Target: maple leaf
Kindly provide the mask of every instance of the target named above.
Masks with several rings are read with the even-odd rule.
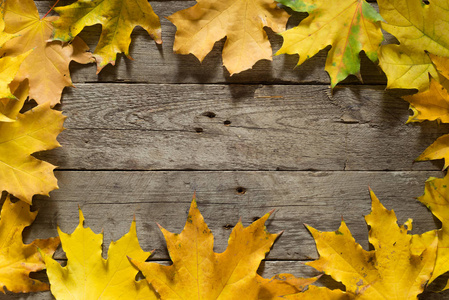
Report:
[[[410,103],[410,108],[413,112],[413,115],[409,117],[407,123],[412,122],[422,122],[426,120],[432,121],[436,120],[445,123],[449,123],[449,93],[442,85],[432,78],[430,82],[429,90],[410,96],[404,96],[403,99]]]
[[[386,210],[371,190],[372,212],[364,218],[370,228],[369,235],[369,242],[374,247],[374,251],[365,251],[360,245],[356,243],[344,221],[336,232],[322,232],[307,226],[315,239],[320,259],[306,264],[331,276],[336,280],[341,281],[346,287],[346,291],[362,299],[414,299],[422,292],[424,287],[431,276],[436,258],[437,238],[434,233],[431,244],[419,253],[413,252],[412,236],[407,233],[411,228],[411,222],[410,218],[403,226],[398,226],[394,211]]]
[[[431,177],[426,181],[425,186],[424,194],[418,198],[432,213],[436,217],[441,221],[442,227],[436,231],[438,234],[438,245],[437,254],[434,271],[429,282],[431,282],[441,275],[449,271],[449,209],[449,191],[447,187],[449,186],[449,175],[447,175],[443,178],[439,178]],[[421,250],[431,244],[436,230],[432,230],[414,238],[414,242],[416,250]],[[449,283],[448,281],[443,289],[449,289]]]
[[[449,36],[446,34],[449,30],[449,20],[447,17],[449,10],[446,0],[433,0],[426,4],[421,0],[379,0],[378,3],[380,13],[387,23],[382,23],[382,28],[396,37],[400,43],[401,47],[382,46],[379,58],[381,67],[387,75],[389,88],[415,88],[421,91],[428,87],[428,81],[429,73],[435,78],[435,70],[429,60],[424,58],[427,52],[441,56],[449,56]],[[386,65],[391,63],[391,58],[394,57],[399,68],[391,67],[387,69]],[[410,71],[405,73],[403,71],[407,64],[412,66]],[[386,64],[385,58],[389,61]],[[401,78],[400,82],[396,78]]]
[[[443,170],[449,167],[449,134],[447,134],[440,137],[433,143],[422,153],[414,160],[419,161],[424,161],[440,159],[444,159],[444,163]]]
[[[4,2],[3,0],[0,4],[0,47],[2,47],[6,42],[15,37],[15,35],[4,32],[5,25],[3,13],[4,13]]]
[[[425,53],[412,50],[405,46],[401,45],[390,44],[382,46],[379,50],[379,63],[383,71],[387,77],[387,89],[418,89],[420,92],[426,90],[429,86],[429,75],[434,78],[439,78],[438,73],[429,56]]]
[[[316,281],[320,277],[306,278],[300,278],[296,277],[291,274],[279,274],[274,276],[270,279],[263,278],[260,276],[256,277],[259,287],[259,292],[257,296],[257,300],[270,300],[278,298],[283,299],[287,295],[303,295],[305,290],[308,286]]]
[[[0,190],[5,190],[22,200],[31,204],[32,196],[36,194],[48,195],[48,192],[58,188],[56,179],[53,173],[54,166],[49,163],[34,158],[31,154],[40,151],[49,150],[60,146],[56,139],[57,135],[63,130],[63,123],[65,118],[60,111],[50,109],[50,101],[40,105],[24,113],[20,113],[28,94],[28,84],[25,82],[19,86],[15,92],[18,100],[12,99],[5,103],[0,101],[0,111],[4,113],[8,118],[15,120],[15,122],[0,122]]]
[[[440,83],[431,77],[429,89],[414,95],[402,97],[404,100],[408,101],[413,112],[413,115],[409,117],[408,122],[421,122],[427,120],[434,121],[434,120],[445,123],[449,123],[449,94],[445,86],[449,86],[447,83],[447,79],[449,76],[449,58],[441,57],[430,54],[430,57],[436,68],[441,76]],[[421,161],[445,158],[444,170],[449,166],[449,135],[445,135],[439,138],[422,153],[416,160]]]
[[[0,102],[8,102],[10,98],[11,100],[16,98],[11,91],[11,87],[10,86],[14,79],[14,78],[19,70],[20,66],[25,59],[30,53],[33,50],[29,50],[29,51],[20,55],[16,57],[5,57],[0,59]],[[4,111],[0,111],[0,122],[13,122],[14,120],[6,116]]]
[[[138,261],[144,261],[151,253],[145,252],[141,249],[137,237],[135,220],[133,220],[129,232],[123,236],[118,241],[110,243],[107,260],[103,259],[102,254],[103,233],[96,234],[89,228],[83,228],[84,217],[81,210],[79,210],[79,224],[72,234],[67,234],[58,229],[62,247],[67,257],[67,265],[63,267],[49,256],[45,256],[45,262],[50,283],[50,289],[56,299],[158,299],[145,280],[135,281],[138,271],[128,260],[127,255],[132,256]]]
[[[442,57],[437,55],[429,54],[430,57],[438,72],[447,79],[449,79],[449,57]]]
[[[280,32],[284,30],[289,16],[284,10],[278,8],[273,0],[226,0],[220,1],[198,0],[195,6],[176,12],[168,18],[177,28],[173,50],[178,54],[193,54],[201,62],[212,49],[215,43],[225,37],[227,38],[222,53],[223,64],[231,75],[250,69],[258,61],[263,59],[272,60],[272,49],[266,33],[262,27],[269,27],[275,32]]]
[[[16,293],[22,292],[24,293],[48,290],[49,285],[29,277],[30,272],[36,272],[44,269],[45,267],[41,254],[52,256],[54,252],[59,244],[59,238],[38,239],[29,244],[23,244],[22,237],[22,233],[25,227],[29,226],[35,219],[37,212],[31,212],[29,205],[21,201],[14,203],[11,202],[8,195],[1,210],[0,227],[0,284],[1,292],[5,293],[5,288],[10,291]]]
[[[347,300],[355,298],[349,294],[338,289],[332,290],[325,287],[309,286],[309,288],[304,292],[300,294],[287,295],[281,298],[283,299],[294,300],[318,300],[316,299],[323,300]]]
[[[267,214],[245,229],[240,221],[234,228],[229,239],[228,248],[222,253],[214,253],[213,248],[213,236],[200,213],[194,197],[184,229],[180,234],[174,234],[160,227],[167,242],[167,246],[173,265],[165,266],[154,263],[146,263],[130,259],[142,272],[147,279],[163,299],[235,299],[243,294],[245,299],[272,299],[288,294],[299,293],[309,284],[313,282],[318,278],[303,279],[295,277],[289,274],[281,274],[269,279],[261,278],[256,272],[261,261],[269,251],[279,234],[268,234],[264,225],[271,213]]]
[[[54,24],[55,28],[53,38],[60,41],[66,42],[70,41],[82,31],[85,26],[91,26],[97,24],[102,24],[102,32],[97,46],[94,52],[94,56],[97,62],[97,75],[106,64],[115,64],[116,54],[123,52],[129,59],[129,46],[131,42],[130,36],[134,28],[139,25],[144,28],[155,41],[156,43],[161,44],[161,31],[159,18],[154,12],[147,0],[112,0],[108,1],[98,0],[90,1],[78,1],[70,5],[55,8],[55,11],[59,13],[61,17]]]
[[[0,56],[16,56],[33,49],[29,56],[24,60],[15,78],[16,83],[28,79],[30,87],[30,97],[40,104],[50,100],[52,106],[60,102],[61,94],[64,88],[68,86],[72,86],[69,69],[69,64],[71,60],[84,64],[89,63],[94,61],[87,45],[79,38],[75,39],[72,44],[63,46],[58,42],[48,42],[53,31],[53,27],[52,23],[58,17],[47,17],[40,19],[38,12],[33,0],[6,0],[4,3],[5,32],[18,36],[6,42],[0,50]]]
[[[329,45],[333,46],[328,53],[325,69],[331,78],[331,86],[334,87],[352,73],[360,78],[360,61],[359,52],[364,51],[368,58],[374,62],[377,62],[377,51],[383,39],[380,27],[381,16],[364,0],[314,1],[294,0],[296,1],[282,0],[281,3],[290,7],[295,10],[309,12],[309,16],[297,26],[280,34],[284,39],[283,45],[276,54],[299,54],[298,66]]]

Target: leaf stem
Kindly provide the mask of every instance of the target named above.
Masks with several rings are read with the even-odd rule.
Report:
[[[49,10],[43,17],[42,19],[44,19],[53,9],[58,3],[60,0],[57,0],[54,4]]]

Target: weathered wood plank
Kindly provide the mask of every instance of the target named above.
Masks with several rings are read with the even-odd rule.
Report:
[[[408,117],[407,103],[395,95],[384,91],[382,86],[354,86],[336,88],[333,97],[325,86],[303,85],[284,86],[242,85],[213,85],[95,84],[79,84],[77,89],[70,90],[64,95],[62,109],[69,117],[65,123],[66,131],[62,133],[59,140],[64,147],[38,155],[65,169],[92,169],[152,170],[171,169],[221,170],[431,170],[441,170],[442,162],[427,162],[413,163],[414,159],[439,136],[448,132],[449,126],[432,123],[404,125]]]
[[[327,50],[322,51],[299,67],[294,69],[297,63],[297,55],[285,55],[275,56],[272,62],[266,60],[258,62],[253,69],[230,77],[228,72],[222,67],[221,54],[224,41],[218,42],[212,51],[201,64],[193,55],[180,55],[174,54],[172,49],[176,27],[163,16],[168,16],[177,11],[194,5],[194,1],[164,1],[160,2],[151,2],[155,12],[160,16],[161,20],[163,44],[159,47],[155,44],[144,30],[139,27],[133,32],[130,53],[134,61],[129,60],[120,55],[115,67],[110,65],[105,68],[97,77],[96,68],[93,64],[89,66],[73,64],[71,69],[73,82],[96,82],[113,81],[163,83],[298,83],[308,84],[313,83],[330,84],[329,76],[324,70]],[[386,78],[376,66],[362,54],[362,77],[365,84],[386,84]],[[96,26],[85,29],[80,35],[93,50],[96,46],[100,32],[100,26]],[[282,46],[282,37],[267,29],[274,53]],[[55,1],[38,1],[38,8],[43,15]],[[294,13],[288,25],[293,26],[298,24],[307,14]],[[351,76],[343,83],[360,83],[355,76]],[[66,4],[73,1],[66,1],[58,5]]]
[[[302,224],[306,223],[320,230],[336,230],[343,216],[357,240],[367,247],[367,230],[362,216],[370,212],[368,185],[372,188],[387,208],[395,210],[401,223],[410,218],[414,219],[414,232],[418,233],[435,228],[434,219],[424,206],[414,199],[423,193],[425,180],[430,176],[442,176],[440,172],[413,171],[409,172],[261,172],[215,172],[163,171],[136,172],[104,171],[63,171],[56,174],[59,179],[60,190],[53,191],[50,198],[37,196],[34,202],[40,211],[30,231],[25,236],[27,241],[56,235],[57,224],[66,232],[72,232],[78,223],[78,204],[83,209],[87,224],[97,233],[104,229],[105,245],[109,245],[110,240],[116,240],[128,231],[132,218],[136,216],[139,239],[144,250],[156,249],[153,260],[168,259],[163,238],[156,225],[156,221],[170,231],[180,232],[183,228],[193,192],[197,192],[199,207],[215,236],[217,252],[224,250],[232,226],[241,218],[245,226],[274,208],[275,212],[268,222],[268,231],[273,232],[285,231],[268,256],[269,260],[305,260],[316,257],[314,241]],[[63,252],[58,252],[56,258],[64,258]]]

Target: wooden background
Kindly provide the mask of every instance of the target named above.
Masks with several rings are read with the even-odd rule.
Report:
[[[439,226],[428,210],[415,199],[423,193],[425,180],[431,176],[442,177],[442,161],[413,163],[416,157],[438,137],[449,131],[449,127],[430,122],[405,125],[409,112],[407,103],[399,97],[408,91],[385,91],[386,78],[379,69],[362,54],[362,84],[354,77],[348,78],[331,93],[328,74],[323,70],[328,48],[296,69],[297,56],[275,56],[273,62],[260,61],[250,70],[231,77],[221,64],[221,40],[201,65],[194,56],[174,55],[172,49],[176,27],[163,17],[193,5],[195,1],[161,1],[151,3],[156,13],[161,17],[163,45],[158,47],[140,27],[134,31],[131,51],[132,61],[120,56],[115,67],[107,66],[97,77],[94,65],[71,64],[72,76],[76,88],[66,89],[60,106],[67,118],[64,131],[59,138],[62,148],[35,155],[59,166],[56,172],[60,188],[47,197],[36,196],[33,203],[39,214],[33,226],[24,233],[25,241],[57,235],[57,224],[65,232],[72,232],[78,223],[78,205],[83,209],[87,225],[97,233],[104,229],[104,249],[127,232],[135,214],[139,240],[144,251],[156,250],[150,260],[168,262],[169,258],[162,235],[157,227],[156,222],[171,231],[180,232],[184,225],[193,193],[197,193],[198,205],[215,237],[216,251],[224,250],[233,225],[241,218],[245,226],[274,208],[275,212],[266,224],[270,232],[285,231],[261,266],[260,272],[265,278],[281,272],[290,272],[298,276],[312,276],[318,273],[302,263],[317,258],[314,242],[303,222],[323,231],[337,230],[343,216],[358,243],[368,250],[367,229],[363,216],[371,212],[368,186],[372,188],[386,207],[395,210],[401,223],[412,217],[414,221],[413,233],[421,233]],[[95,26],[84,30],[81,36],[93,49],[97,43],[101,26]],[[36,294],[0,296],[9,299],[53,299],[49,292]],[[280,47],[283,39],[267,29],[275,52]],[[423,295],[422,299],[449,299],[449,293]],[[54,1],[37,1],[40,12],[45,13]],[[289,23],[290,27],[298,23],[306,14],[294,14]],[[63,263],[65,256],[59,249],[54,256]],[[72,2],[62,0],[60,6]]]

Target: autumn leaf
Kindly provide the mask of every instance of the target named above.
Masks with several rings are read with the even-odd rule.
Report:
[[[16,57],[5,57],[0,59],[0,102],[6,103],[11,99],[16,99],[16,98],[11,91],[11,87],[10,86],[19,70],[21,64],[32,51],[33,50],[29,50],[29,51],[20,55]],[[5,115],[6,112],[0,110],[0,122],[12,122],[15,120],[10,118]]]
[[[50,109],[50,101],[40,105],[24,113],[20,113],[28,94],[28,87],[26,81],[19,86],[15,92],[18,100],[12,99],[6,103],[0,101],[0,111],[16,122],[0,122],[0,162],[0,190],[5,190],[20,199],[30,204],[32,200],[33,195],[37,194],[48,195],[49,192],[57,188],[57,181],[53,173],[54,166],[49,163],[34,158],[31,154],[40,151],[49,150],[60,146],[56,139],[57,135],[63,130],[63,123],[65,118],[60,111]]]
[[[338,289],[332,290],[325,287],[309,286],[308,290],[301,294],[287,295],[281,299],[296,300],[349,300],[354,298],[353,296],[343,291]]]
[[[142,250],[137,239],[135,221],[132,222],[129,232],[123,236],[118,241],[110,243],[107,260],[103,259],[102,254],[103,233],[96,234],[89,228],[83,228],[84,217],[81,210],[79,210],[79,224],[72,234],[67,234],[58,229],[62,247],[67,257],[67,265],[63,267],[49,256],[45,256],[45,263],[47,267],[47,274],[51,284],[50,288],[53,295],[56,299],[70,299],[74,300],[83,299],[158,299],[145,280],[135,281],[138,271],[129,261],[127,256],[132,256],[137,261],[143,262],[151,254]]]
[[[429,89],[414,95],[402,97],[402,98],[410,103],[410,108],[413,112],[413,115],[409,117],[408,122],[422,122],[426,120],[432,121],[436,121],[445,123],[449,123],[449,94],[446,88],[449,84],[447,84],[448,78],[443,76],[449,76],[449,58],[430,55],[430,58],[438,71],[441,75],[440,83],[431,77]],[[422,161],[438,159],[445,159],[444,170],[449,166],[449,135],[445,135],[439,138],[422,153],[416,160],[418,161]]]
[[[0,48],[8,41],[13,38],[15,37],[15,35],[4,32],[5,27],[4,16],[3,17],[4,11],[4,2],[3,0],[0,4]]]
[[[427,53],[414,51],[407,47],[402,45],[389,44],[382,46],[379,50],[379,63],[388,80],[387,83],[387,89],[417,89],[420,91],[425,91],[429,86],[429,75],[434,78],[438,78],[439,75]]]
[[[365,251],[360,245],[356,243],[344,221],[336,232],[321,232],[309,226],[308,227],[314,238],[320,255],[319,259],[306,264],[331,276],[336,280],[342,282],[346,287],[347,292],[357,296],[357,299],[417,299],[417,295],[421,293],[431,276],[436,258],[437,238],[435,234],[429,246],[418,253],[413,251],[412,238],[407,232],[411,230],[411,222],[410,218],[403,226],[398,226],[395,213],[384,208],[372,191],[370,191],[372,202],[372,212],[364,218],[370,228],[369,235],[369,241],[375,250]]]
[[[263,59],[272,60],[272,49],[266,33],[262,27],[269,27],[275,32],[280,32],[284,30],[289,16],[284,10],[278,8],[273,0],[227,0],[217,1],[205,0],[198,0],[194,6],[175,13],[167,18],[177,27],[173,49],[178,54],[193,54],[201,62],[212,49],[216,42],[226,37],[226,41],[222,53],[223,64],[231,75],[252,68],[256,62]]]
[[[413,115],[409,117],[407,123],[412,122],[422,122],[426,120],[433,121],[437,121],[445,123],[449,123],[449,93],[439,82],[432,78],[430,82],[429,90],[413,95],[403,97],[403,99],[410,103],[410,108],[413,112]]]
[[[443,178],[439,178],[431,177],[426,181],[425,186],[424,194],[417,199],[429,208],[432,214],[440,220],[442,224],[441,229],[437,230],[438,236],[438,246],[434,272],[429,282],[434,281],[439,276],[449,271],[449,192],[448,188],[449,184],[449,175],[447,175]],[[416,248],[420,250],[431,244],[435,233],[435,231],[430,231],[418,236],[416,236],[414,242]],[[444,289],[449,289],[449,283],[448,281]]]
[[[41,254],[47,255],[51,257],[59,244],[59,238],[38,239],[29,244],[23,244],[22,237],[23,230],[33,222],[37,214],[37,211],[31,213],[29,205],[21,201],[14,203],[11,202],[8,195],[1,210],[0,227],[0,287],[2,292],[5,293],[5,288],[10,291],[16,293],[25,293],[41,291],[49,289],[49,285],[29,277],[30,272],[36,272],[45,269],[45,265],[43,260]]]
[[[24,60],[15,78],[16,83],[28,79],[30,87],[30,97],[40,104],[50,101],[52,106],[60,102],[61,95],[64,87],[72,86],[69,69],[70,60],[85,64],[94,61],[87,45],[79,38],[75,39],[72,44],[63,46],[58,42],[48,42],[53,31],[53,27],[52,22],[58,18],[54,17],[47,17],[40,19],[38,12],[33,0],[6,0],[4,3],[5,32],[18,36],[6,42],[0,50],[0,56],[16,56],[33,49],[29,56]]]
[[[415,88],[421,91],[425,90],[428,86],[429,73],[434,79],[436,71],[428,58],[425,58],[427,52],[440,56],[449,57],[449,37],[446,33],[449,31],[448,6],[446,0],[433,0],[426,4],[421,0],[379,0],[378,3],[380,12],[386,23],[382,23],[382,28],[393,35],[397,38],[401,46],[392,47],[392,45],[382,46],[379,57],[380,64],[387,76],[388,80],[388,88]],[[397,68],[386,66],[392,64],[392,56],[396,62]],[[403,72],[407,65],[411,68],[408,72]]]
[[[440,159],[444,159],[444,163],[443,170],[449,167],[449,134],[447,134],[440,137],[433,143],[422,153],[416,159],[416,161],[424,161]]]
[[[449,79],[449,57],[444,57],[431,54],[429,54],[429,58],[430,57],[438,72],[447,79]]]
[[[300,298],[305,293],[303,293],[306,288],[310,289],[309,285],[315,282],[319,277],[307,278],[300,278],[296,277],[291,274],[279,274],[274,276],[270,279],[263,278],[260,276],[256,277],[259,287],[259,292],[257,296],[257,300],[263,300],[284,299],[288,295],[299,295]]]
[[[297,26],[280,34],[284,39],[283,45],[276,54],[299,54],[298,66],[330,44],[332,47],[328,54],[325,68],[331,79],[331,86],[334,87],[349,75],[354,74],[360,78],[360,61],[359,52],[364,51],[368,58],[374,62],[377,62],[377,52],[383,37],[380,28],[380,15],[364,0],[342,0],[326,1],[296,0],[292,1],[282,0],[281,3],[288,6],[297,11],[307,11],[310,15]]]
[[[82,31],[84,27],[102,23],[102,32],[97,46],[94,53],[94,56],[97,62],[97,75],[108,63],[115,65],[116,53],[124,53],[129,59],[129,46],[131,42],[131,33],[136,26],[140,26],[144,28],[155,41],[156,43],[161,44],[161,31],[159,18],[154,12],[147,0],[111,0],[107,1],[99,0],[94,0],[90,1],[79,1],[67,6],[54,8],[61,16],[54,24],[55,28],[53,38],[60,41],[66,42],[70,41]]]
[[[283,295],[301,292],[308,285],[318,278],[303,279],[297,278],[289,274],[281,274],[269,279],[261,278],[256,272],[261,261],[269,251],[279,234],[268,234],[264,225],[271,213],[267,214],[245,229],[240,221],[234,228],[229,239],[228,248],[222,253],[214,253],[213,248],[213,236],[200,213],[194,197],[184,229],[180,234],[174,234],[160,227],[166,240],[169,253],[173,264],[169,266],[142,262],[132,259],[133,263],[140,269],[148,281],[163,299],[235,299],[243,294],[245,299],[274,299]]]

